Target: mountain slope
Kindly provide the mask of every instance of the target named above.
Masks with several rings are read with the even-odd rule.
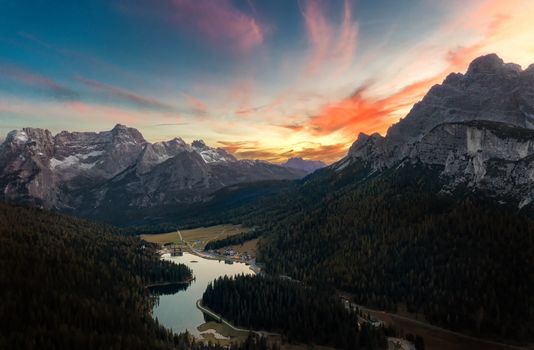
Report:
[[[195,141],[190,146],[179,138],[164,142],[148,143],[136,129],[118,125],[111,130],[99,133],[89,132],[62,132],[54,136],[48,130],[29,128],[11,131],[0,147],[0,199],[4,201],[29,204],[68,211],[72,213],[100,217],[103,211],[116,210],[118,205],[138,210],[165,205],[186,205],[203,201],[213,192],[225,186],[254,181],[295,179],[305,175],[304,171],[259,161],[238,160],[224,150],[212,148],[201,141]]]
[[[400,168],[387,170],[359,184],[354,184],[329,194],[318,204],[302,208],[274,221],[263,222],[262,229],[271,233],[263,237],[260,254],[270,273],[289,275],[305,282],[331,285],[354,294],[357,303],[387,310],[395,310],[400,305],[406,305],[411,312],[421,313],[432,322],[452,329],[511,339],[528,339],[534,329],[534,311],[531,307],[534,293],[534,261],[531,254],[534,248],[534,222],[509,208],[495,205],[480,195],[439,195],[440,184],[436,171],[421,165],[406,165]]]
[[[0,260],[2,268],[0,272],[0,296],[2,300],[0,311],[4,321],[0,335],[0,349],[65,349],[69,348],[86,349],[108,348],[161,349],[189,348],[189,340],[183,336],[176,336],[161,328],[151,317],[151,300],[145,285],[151,282],[168,281],[183,281],[191,278],[191,270],[184,266],[161,261],[154,247],[134,237],[122,237],[109,228],[65,216],[34,209],[16,207],[0,204]]]
[[[259,250],[260,258],[270,273],[287,275],[311,284],[326,284],[352,293],[357,303],[390,310],[406,305],[409,311],[422,314],[431,322],[454,330],[514,341],[531,341],[534,333],[534,258],[534,226],[531,201],[534,182],[532,167],[534,134],[526,111],[534,106],[534,100],[528,100],[533,85],[526,86],[532,67],[524,71],[491,55],[474,60],[465,76],[457,74],[447,79],[442,86],[433,87],[427,96],[384,137],[377,134],[360,136],[343,159],[296,182],[281,192],[232,211],[236,218],[264,233]],[[446,97],[452,80],[458,82],[452,98]],[[458,111],[454,117],[442,113],[452,108]],[[504,89],[499,86],[501,79],[508,82]],[[479,106],[481,113],[475,112],[474,106]],[[460,110],[461,105],[473,107]]]

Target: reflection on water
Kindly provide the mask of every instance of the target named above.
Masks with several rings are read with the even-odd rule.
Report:
[[[158,286],[159,301],[155,306],[153,310],[153,316],[164,326],[178,333],[183,332],[186,330],[195,335],[199,335],[197,327],[206,322],[203,313],[196,306],[196,301],[201,298],[209,282],[221,276],[227,275],[232,276],[242,274],[253,274],[249,267],[242,263],[227,264],[223,261],[205,259],[185,252],[182,256],[171,257],[165,254],[164,259],[178,263],[183,263],[192,269],[196,280],[192,281],[190,285],[184,285],[164,286],[165,290],[163,293]]]
[[[190,284],[184,284],[176,284],[157,286],[150,287],[148,288],[151,294],[155,296],[169,295],[173,295],[188,288]]]

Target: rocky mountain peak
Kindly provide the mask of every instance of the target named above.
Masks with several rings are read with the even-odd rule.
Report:
[[[198,150],[203,150],[208,148],[208,147],[203,140],[194,140],[191,145],[194,148]]]
[[[484,191],[488,195],[500,198],[505,202],[513,198],[519,208],[534,202],[534,189],[531,175],[534,168],[534,65],[523,71],[518,64],[506,63],[495,54],[478,57],[470,64],[466,74],[451,73],[442,84],[433,86],[421,101],[415,104],[407,116],[389,128],[386,136],[360,134],[350,149],[347,157],[331,167],[337,171],[342,171],[344,167],[353,162],[369,167],[371,173],[403,165],[411,162],[439,170],[444,194],[460,188]]]
[[[214,148],[207,146],[203,140],[194,140],[191,145],[194,151],[200,154],[206,163],[225,162],[234,162],[238,160],[223,148]]]
[[[466,75],[487,74],[493,74],[503,69],[505,65],[504,61],[496,54],[487,54],[489,55],[482,56],[475,59],[471,62],[468,68]]]
[[[387,133],[388,141],[398,144],[415,142],[437,125],[448,122],[455,122],[473,120],[487,120],[506,123],[529,128],[534,126],[531,114],[534,104],[534,74],[529,78],[528,74],[521,70],[521,66],[511,63],[506,63],[494,53],[476,59],[470,64],[466,74],[453,73],[448,76],[442,84],[433,86],[422,100],[414,105],[406,117],[390,127]]]
[[[147,143],[143,136],[137,129],[128,127],[124,125],[120,124],[116,124],[114,128],[110,131],[114,140],[118,140],[119,141],[137,143],[142,144]]]

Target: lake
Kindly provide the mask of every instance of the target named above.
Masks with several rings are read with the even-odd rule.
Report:
[[[196,301],[201,298],[208,284],[217,278],[225,275],[232,276],[243,274],[255,274],[248,266],[243,263],[239,263],[227,264],[223,261],[206,259],[189,253],[184,253],[183,256],[172,257],[168,254],[163,255],[163,259],[177,263],[182,263],[191,268],[196,279],[189,286],[182,288],[165,288],[160,292],[165,293],[159,296],[159,303],[153,308],[153,317],[158,319],[159,323],[177,333],[185,332],[186,329],[192,334],[197,336],[201,333],[196,328],[205,322],[204,315],[196,306]]]

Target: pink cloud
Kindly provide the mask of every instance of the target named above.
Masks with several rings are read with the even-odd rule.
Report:
[[[75,100],[79,98],[78,94],[73,90],[41,75],[33,73],[22,68],[12,65],[0,64],[0,76],[20,84],[41,90],[57,99],[66,101]]]
[[[194,114],[198,116],[203,116],[207,114],[208,112],[208,108],[206,104],[197,98],[193,96],[189,95],[185,95],[186,98],[188,102],[193,110]]]
[[[343,20],[340,28],[336,29],[331,25],[325,15],[325,10],[319,1],[315,0],[305,1],[302,11],[309,42],[311,46],[311,55],[305,71],[307,75],[313,74],[326,63],[335,61],[343,69],[348,67],[352,62],[354,53],[356,49],[358,33],[358,26],[352,17],[352,8],[349,1],[345,0],[343,11]]]
[[[175,17],[179,24],[192,25],[201,34],[209,40],[219,46],[229,45],[243,53],[261,45],[264,41],[267,29],[252,16],[235,7],[229,0],[207,1],[209,0],[172,0],[176,11]]]
[[[138,107],[163,112],[174,112],[175,108],[160,101],[152,98],[143,96],[127,90],[103,83],[81,77],[77,77],[77,80],[94,90],[98,91],[116,99],[119,99],[133,104]]]

